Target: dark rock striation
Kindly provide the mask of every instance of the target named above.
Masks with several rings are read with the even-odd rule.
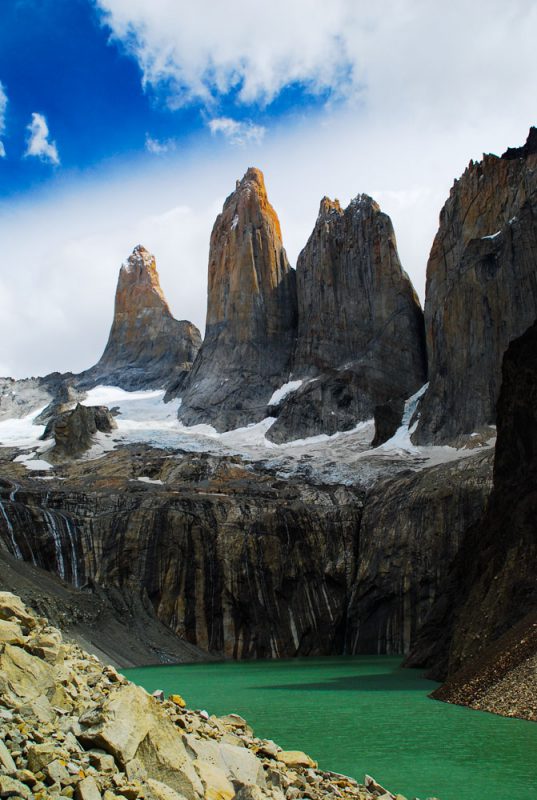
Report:
[[[309,486],[298,480],[283,481],[271,472],[245,465],[237,458],[217,458],[202,454],[175,455],[141,446],[110,453],[91,464],[76,461],[68,467],[68,483],[49,481],[45,489],[38,480],[18,486],[10,482],[0,486],[0,542],[13,554],[55,573],[76,587],[97,586],[109,595],[115,591],[123,598],[148,598],[158,619],[180,637],[201,649],[235,658],[287,657],[342,652],[347,605],[354,578],[363,492],[340,486]]]
[[[498,432],[494,468],[494,486],[486,512],[477,524],[469,528],[436,603],[415,644],[409,664],[429,667],[432,676],[438,679],[453,675],[525,617],[537,613],[537,539],[535,528],[537,503],[537,323],[523,335],[510,344],[503,361],[503,378],[498,406]]]
[[[370,491],[365,499],[360,531],[358,568],[349,605],[347,624],[346,652],[357,654],[378,653],[407,653],[441,590],[451,563],[457,553],[466,528],[482,516],[490,492],[492,476],[492,452],[480,452],[455,462],[432,467],[416,473],[406,472],[397,477],[379,481]]]
[[[419,443],[452,441],[461,434],[469,434],[496,422],[496,404],[500,387],[502,357],[510,341],[523,333],[537,316],[537,131],[532,129],[525,147],[509,150],[501,158],[486,154],[480,163],[471,163],[461,178],[456,181],[440,216],[440,226],[432,247],[427,270],[425,316],[429,365],[429,389],[421,404],[421,415],[414,441]]]
[[[139,244],[120,270],[115,300],[114,317],[107,345],[98,363],[77,378],[78,388],[90,388],[98,384],[117,385],[127,390],[139,389],[164,388],[180,373],[189,370],[201,344],[201,337],[198,330],[191,322],[174,320],[161,288],[155,258]]]
[[[375,407],[393,401],[396,405],[413,394],[425,383],[427,371],[422,310],[411,283],[399,261],[393,228],[389,218],[369,196],[363,194],[357,196],[344,211],[337,202],[323,198],[314,230],[298,259],[297,268],[298,324],[297,342],[293,360],[293,379],[304,379],[304,384],[285,400],[275,423],[267,434],[275,442],[353,428],[357,422],[374,417]]]
[[[180,419],[188,425],[207,421],[221,431],[262,419],[273,391],[288,380],[296,329],[296,296],[295,273],[290,267],[283,247],[279,220],[268,200],[262,173],[251,167],[226,201],[211,234],[209,267],[207,321],[204,341],[191,373],[173,389],[182,397]]]

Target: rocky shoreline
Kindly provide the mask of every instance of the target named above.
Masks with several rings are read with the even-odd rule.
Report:
[[[0,796],[36,800],[58,797],[79,800],[227,800],[300,800],[320,800],[328,795],[349,800],[404,800],[403,796],[391,794],[367,775],[363,784],[336,773],[320,770],[312,759],[301,751],[285,751],[272,741],[257,738],[245,720],[234,714],[220,718],[187,708],[180,695],[150,694],[74,644],[65,643],[59,630],[51,626],[46,619],[35,615],[15,594],[0,591]]]

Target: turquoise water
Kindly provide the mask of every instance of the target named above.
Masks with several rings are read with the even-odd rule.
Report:
[[[183,695],[189,706],[220,715],[234,711],[245,717],[260,737],[273,739],[285,749],[302,749],[318,761],[320,767],[347,774],[361,781],[367,772],[392,791],[422,798],[434,796],[446,800],[537,800],[537,723],[508,719],[434,701],[426,696],[436,685],[422,678],[418,671],[400,669],[398,658],[361,656],[277,661],[235,662],[139,668],[124,671],[128,678],[152,691],[158,688]]]

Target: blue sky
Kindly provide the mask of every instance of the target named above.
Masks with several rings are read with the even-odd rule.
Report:
[[[437,226],[438,215],[453,182],[472,158],[521,144],[537,118],[537,71],[535,67],[537,3],[532,0],[394,0],[277,0],[264,4],[243,0],[2,0],[0,27],[0,235],[3,249],[0,271],[0,374],[19,376],[88,367],[98,359],[107,338],[119,265],[139,242],[155,253],[164,291],[176,317],[192,320],[204,330],[207,258],[210,229],[227,195],[251,164],[264,170],[269,196],[281,220],[284,240],[292,265],[311,232],[322,196],[338,197],[344,204],[361,191],[372,195],[393,220],[403,264],[423,301],[427,258]]]
[[[125,44],[112,37],[101,7],[90,0],[3,0],[0,33],[0,80],[8,99],[4,121],[5,131],[2,137],[6,154],[0,161],[0,197],[17,195],[59,176],[85,170],[107,162],[147,155],[161,155],[197,138],[208,139],[211,135],[210,120],[232,120],[242,127],[242,135],[262,130],[267,120],[274,121],[286,116],[301,115],[323,105],[331,92],[324,90],[311,95],[299,84],[287,86],[268,103],[255,100],[251,103],[237,103],[237,86],[221,94],[209,105],[196,97],[170,108],[168,80],[143,86],[143,73],[137,60]],[[57,159],[45,150],[33,157],[28,154],[29,125],[35,112],[44,119],[49,131],[47,141],[56,146]],[[220,122],[215,131],[225,130],[225,123]]]

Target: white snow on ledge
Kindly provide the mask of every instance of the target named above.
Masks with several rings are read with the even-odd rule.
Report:
[[[277,405],[286,397],[290,394],[294,392],[303,384],[303,380],[297,380],[284,383],[279,389],[275,390],[268,402],[268,406]]]

